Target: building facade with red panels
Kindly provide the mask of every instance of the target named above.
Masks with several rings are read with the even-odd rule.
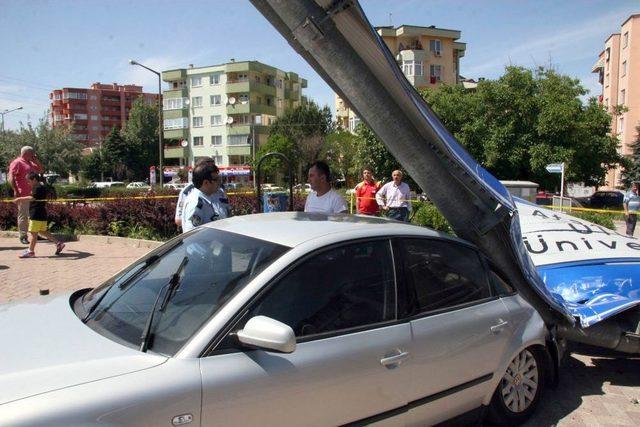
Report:
[[[134,101],[141,96],[150,104],[157,103],[158,95],[142,92],[142,86],[93,83],[90,88],[63,88],[52,91],[49,96],[51,100],[51,121],[54,127],[73,125],[71,133],[75,141],[81,143],[87,148],[97,147],[114,127],[121,129],[125,124]]]

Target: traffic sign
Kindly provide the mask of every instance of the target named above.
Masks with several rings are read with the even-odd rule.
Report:
[[[563,173],[564,171],[564,163],[554,163],[546,165],[546,170],[550,173]]]

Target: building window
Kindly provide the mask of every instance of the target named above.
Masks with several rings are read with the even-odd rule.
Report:
[[[625,118],[621,117],[619,119],[619,132],[621,135],[624,131],[624,119]]]
[[[194,87],[198,87],[202,85],[201,78],[202,77],[192,77],[191,80],[191,86]]]
[[[217,106],[221,105],[221,95],[211,95],[210,98],[210,105],[213,106]]]
[[[442,66],[440,65],[430,65],[430,83],[435,83],[442,80]]]
[[[96,115],[92,115],[90,116],[91,120],[98,120],[98,116]]]
[[[203,136],[194,136],[193,139],[193,146],[203,146]]]
[[[65,94],[64,98],[71,99],[87,99],[87,94],[85,93],[69,92]]]
[[[220,79],[221,75],[222,74],[218,73],[210,76],[210,84],[213,85],[219,85],[220,83]]]
[[[222,144],[222,136],[220,135],[214,135],[212,136],[211,137],[211,146],[221,146]]]
[[[620,93],[620,104],[624,105],[625,103],[626,94],[626,90],[624,88]]]
[[[609,73],[607,73],[606,72],[604,81],[605,87],[607,87],[609,86]]]
[[[193,97],[192,100],[192,106],[195,108],[202,107],[202,97],[200,96],[196,97]]]
[[[353,116],[349,117],[349,131],[353,133],[354,133],[358,125],[361,121],[358,116]]]
[[[276,87],[281,89],[282,87],[283,89],[283,81],[282,79],[278,79],[276,82]]]
[[[622,64],[622,71],[621,76],[625,76],[627,71],[627,61],[624,61]]]
[[[243,82],[244,81],[248,81],[248,75],[246,73],[242,73],[237,75],[237,81]]]
[[[211,126],[219,126],[223,124],[222,119],[222,115],[212,115],[211,117],[210,115]]]
[[[626,48],[628,44],[628,32],[625,32],[623,36],[623,48]]]
[[[54,100],[61,100],[62,98],[62,94],[54,94]]]
[[[193,127],[199,128],[197,127],[203,127],[203,117],[193,117]]]
[[[186,118],[166,119],[164,121],[164,129],[166,130],[177,129],[183,129],[188,127],[188,118],[184,117]]]
[[[249,95],[247,94],[243,94],[238,97],[239,102],[242,102],[240,103],[245,104],[249,102]]]
[[[186,104],[187,98],[164,98],[163,101],[163,109],[166,110],[170,110],[181,109],[186,107]]]
[[[77,113],[73,115],[74,120],[87,120],[87,114],[77,114]]]
[[[229,135],[227,139],[227,144],[230,145],[248,145],[249,143],[249,135]]]
[[[433,40],[430,40],[430,51],[436,56],[441,56],[442,52],[442,45],[441,40],[437,39]]]
[[[402,70],[404,74],[408,77],[413,76],[423,76],[423,66],[421,61],[416,61],[410,60],[408,61],[402,61]]]
[[[223,161],[223,159],[221,155],[215,155],[217,156],[212,156],[216,165],[222,165]]]

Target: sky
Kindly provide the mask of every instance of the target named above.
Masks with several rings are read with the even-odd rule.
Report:
[[[5,129],[14,129],[30,121],[34,123],[44,116],[49,106],[49,93],[54,89],[66,87],[89,87],[93,82],[143,85],[146,92],[157,92],[157,77],[148,71],[128,64],[130,58],[157,70],[215,65],[235,60],[257,60],[284,70],[296,72],[308,80],[308,87],[304,93],[319,104],[334,107],[334,94],[328,86],[284,40],[247,0],[0,0],[0,112],[22,106],[23,109],[5,115]],[[431,26],[462,31],[460,41],[467,44],[466,55],[461,59],[460,74],[470,78],[496,78],[503,74],[505,65],[517,65],[529,68],[545,66],[579,79],[592,95],[600,94],[596,75],[590,71],[610,34],[619,32],[622,22],[634,13],[640,13],[640,0],[361,0],[362,7],[373,25],[407,25]]]

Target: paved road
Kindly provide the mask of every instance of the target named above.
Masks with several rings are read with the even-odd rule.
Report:
[[[579,353],[573,353],[566,360],[560,385],[556,390],[550,390],[533,418],[526,426],[559,426],[563,427],[584,426],[640,426],[640,358],[631,359],[605,353],[591,354],[582,348]],[[84,240],[67,243],[67,247],[61,256],[53,256],[54,246],[47,243],[38,244],[36,250],[38,257],[34,259],[18,259],[17,255],[25,247],[15,238],[0,237],[0,303],[30,297],[38,298],[39,289],[47,288],[53,293],[95,286],[131,262],[147,252],[150,248],[126,245],[119,241],[107,244],[103,239]]]

